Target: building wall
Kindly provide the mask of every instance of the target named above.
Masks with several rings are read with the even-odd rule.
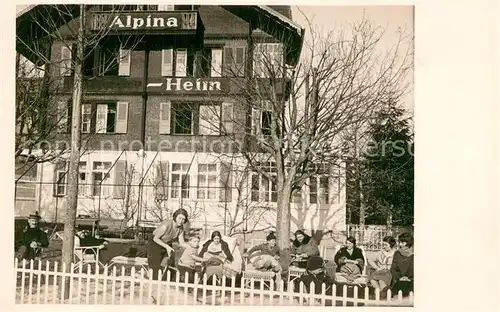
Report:
[[[114,163],[116,160],[125,161],[130,174],[126,193],[129,197],[130,211],[140,212],[137,209],[140,182],[144,172],[143,189],[143,200],[140,219],[155,220],[168,218],[177,209],[181,207],[186,208],[192,217],[193,226],[203,228],[221,228],[225,222],[229,228],[233,226],[232,232],[238,232],[243,230],[245,223],[248,230],[260,230],[273,228],[276,216],[275,211],[276,203],[268,202],[250,202],[250,180],[241,174],[245,164],[237,159],[233,159],[233,168],[240,168],[232,173],[233,188],[231,194],[232,198],[231,202],[219,202],[218,189],[216,199],[199,199],[196,192],[198,164],[217,164],[217,181],[220,177],[220,162],[231,162],[231,159],[215,154],[204,153],[146,152],[145,157],[141,158],[139,153],[132,151],[128,151],[121,154],[117,151],[100,151],[87,154],[81,157],[81,161],[87,161],[87,168],[91,168],[91,163],[95,161],[102,161]],[[339,196],[333,204],[323,205],[307,203],[308,190],[304,187],[302,203],[291,203],[292,229],[313,229],[320,230],[341,229],[345,228],[345,189],[341,189]],[[65,197],[54,197],[55,164],[45,163],[39,165],[43,179],[36,189],[40,194],[39,210],[42,217],[47,220],[60,220],[65,214],[67,202]],[[100,209],[101,216],[123,219],[125,210],[125,198],[118,199],[113,197],[115,167],[110,172],[111,181],[109,181],[110,196],[92,197],[88,192],[79,197],[77,214],[90,215],[95,216]],[[189,164],[191,160],[190,179],[190,198],[171,198],[171,169],[173,163]],[[155,193],[158,187],[154,182],[157,176],[157,163],[169,161],[169,172],[167,184],[168,199],[164,201],[155,201]],[[330,192],[337,189],[338,185],[331,185]],[[136,220],[136,216],[130,220],[130,226]],[[244,217],[245,208],[250,217]],[[92,171],[87,169],[87,175]]]
[[[138,218],[152,220],[168,218],[172,212],[180,207],[186,208],[193,217],[193,227],[222,229],[224,223],[234,231],[272,229],[276,222],[275,203],[249,201],[251,188],[249,178],[243,178],[239,188],[232,189],[232,201],[226,202],[215,200],[197,199],[195,187],[190,189],[192,197],[181,200],[170,196],[165,200],[157,200],[156,163],[160,161],[168,161],[170,166],[174,163],[190,163],[193,158],[191,185],[196,186],[196,171],[199,163],[216,163],[218,175],[223,159],[233,141],[223,136],[179,135],[159,134],[160,103],[169,101],[173,103],[180,101],[188,103],[233,102],[235,134],[244,134],[248,116],[243,95],[237,92],[239,87],[244,86],[245,78],[229,79],[229,89],[233,94],[193,93],[179,93],[171,92],[167,94],[148,92],[146,105],[145,146],[141,144],[141,127],[143,111],[145,52],[137,48],[131,52],[130,75],[126,77],[111,76],[94,78],[84,81],[83,102],[96,101],[119,101],[128,103],[127,132],[122,134],[82,134],[83,148],[86,152],[80,159],[87,162],[87,176],[92,173],[91,166],[94,161],[112,162],[125,161],[130,177],[120,185],[109,186],[111,196],[90,196],[92,185],[84,187],[78,200],[78,214],[87,214],[123,218],[126,211],[136,213],[129,223],[133,224]],[[204,26],[204,43],[234,47],[247,47],[248,23],[218,6],[201,6],[198,11]],[[292,229],[332,229],[345,227],[345,192],[343,187],[336,202],[326,205],[308,204],[308,190],[304,187],[302,204],[291,203]],[[54,184],[56,180],[56,163],[39,164],[40,182],[36,188],[37,196],[36,206],[43,218],[53,221],[60,221],[66,213],[66,196],[54,196]],[[161,73],[162,59],[160,48],[154,46],[149,54],[148,81],[162,79]],[[60,76],[61,42],[52,45],[53,75]],[[64,90],[59,99],[70,102],[73,77],[63,77],[60,82]],[[127,185],[125,198],[115,198],[113,189]],[[274,40],[257,30],[253,33],[254,39]],[[69,132],[58,136],[59,141],[69,143]],[[245,209],[251,217],[243,223]],[[166,36],[160,40],[175,40],[174,36]],[[110,171],[110,178],[115,176],[116,167]],[[237,161],[237,166],[244,167],[244,162]],[[19,211],[25,211],[24,204],[19,206]],[[146,151],[144,158],[140,152],[142,148]],[[71,21],[72,27],[76,27],[76,21]],[[192,41],[196,42],[196,36],[192,34]],[[63,27],[64,32],[68,33],[67,27]],[[244,135],[238,135],[242,142]],[[143,202],[139,203],[141,193]],[[239,176],[233,175],[235,181]],[[68,39],[65,44],[72,43]]]

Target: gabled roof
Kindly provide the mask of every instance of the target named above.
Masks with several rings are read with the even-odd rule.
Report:
[[[291,10],[289,6],[269,6],[259,5],[251,6],[221,5],[221,7],[244,20],[252,24],[255,28],[261,29],[281,41],[288,47],[287,51],[286,60],[288,64],[295,65],[299,58],[302,46],[304,34],[304,30],[297,24],[291,20]],[[68,23],[79,16],[79,5],[30,5],[16,14],[16,50],[32,61],[37,63],[37,59],[33,50],[39,41],[48,37],[46,29],[51,29],[58,28]]]

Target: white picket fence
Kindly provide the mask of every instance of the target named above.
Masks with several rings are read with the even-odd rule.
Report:
[[[393,298],[389,290],[386,295],[377,291],[370,295],[367,287],[362,288],[345,286],[341,288],[334,285],[332,290],[328,291],[323,283],[321,291],[316,292],[312,283],[310,292],[306,292],[302,282],[298,292],[294,292],[293,284],[289,283],[284,291],[278,291],[275,287],[253,279],[250,280],[250,287],[244,287],[244,280],[237,284],[236,278],[231,278],[228,283],[225,278],[218,284],[214,277],[210,282],[205,275],[201,281],[195,276],[195,283],[181,282],[177,273],[173,279],[168,271],[166,281],[152,279],[151,271],[128,269],[122,266],[120,271],[116,266],[92,271],[90,265],[85,268],[81,266],[77,267],[73,264],[67,273],[64,264],[60,267],[58,262],[24,261],[20,263],[15,260],[16,278],[16,304],[138,304],[173,305],[255,305],[270,306],[274,305],[295,306],[299,305],[324,306],[413,306],[413,292],[407,297],[403,297],[401,292]],[[282,282],[279,289],[283,289],[284,283]],[[65,283],[70,287],[64,287]]]

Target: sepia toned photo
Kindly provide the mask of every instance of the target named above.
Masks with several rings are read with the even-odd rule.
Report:
[[[75,4],[17,5],[15,77],[15,304],[322,306],[414,306],[414,78],[414,6],[183,5]]]

